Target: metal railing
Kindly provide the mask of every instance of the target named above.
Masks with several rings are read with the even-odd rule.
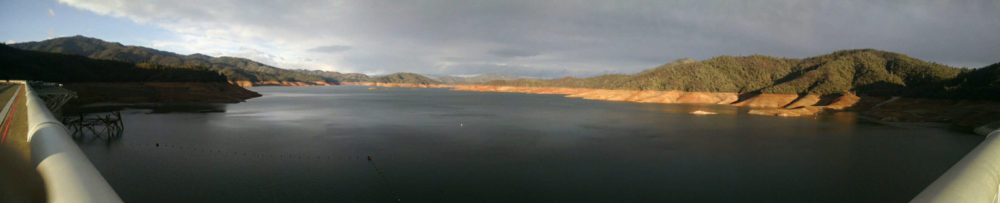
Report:
[[[1000,160],[1000,130],[995,130],[987,136],[983,142],[981,143],[913,199],[912,202],[980,202],[984,203],[991,202],[995,203],[1000,202]]]
[[[120,198],[71,138],[63,124],[54,117],[47,107],[45,102],[41,100],[28,84],[23,81],[14,81],[25,85],[25,93],[28,128],[27,137],[31,150],[31,160],[44,180],[48,202],[123,202]]]

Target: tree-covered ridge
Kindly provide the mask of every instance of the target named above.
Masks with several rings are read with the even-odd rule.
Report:
[[[781,83],[762,90],[766,93],[779,93],[802,92],[826,94],[849,91],[854,91],[862,94],[881,95],[901,95],[934,96],[932,95],[917,95],[927,93],[942,92],[943,83],[954,78],[964,70],[939,64],[922,61],[902,54],[869,49],[839,51],[831,54],[804,59],[794,67],[791,74]]]
[[[981,86],[997,79],[995,72],[988,71],[992,66],[974,71],[967,70],[919,60],[902,54],[870,49],[836,51],[830,54],[802,59],[779,58],[761,55],[743,56],[721,56],[701,61],[695,61],[684,59],[632,75],[613,74],[586,78],[564,78],[547,80],[533,79],[524,79],[513,81],[493,81],[486,83],[493,85],[573,87],[612,89],[701,91],[751,93],[818,94],[822,95],[849,92],[864,95],[890,96],[988,98],[1000,99],[1000,95],[987,95],[979,93],[999,89],[995,86]]]
[[[467,77],[451,76],[446,76],[436,77],[435,79],[445,84],[466,84],[481,83],[496,80],[516,80],[520,77],[510,75],[506,75],[494,73],[488,73],[486,74],[482,74],[474,76]]]
[[[349,82],[362,82],[367,81],[371,78],[367,75],[359,73],[344,73],[328,71],[316,70],[311,70],[299,69],[294,71],[306,74],[319,76],[328,81]]]
[[[248,59],[232,57],[212,57],[200,54],[184,55],[138,46],[126,46],[119,43],[108,42],[98,39],[80,36],[51,39],[39,42],[31,42],[12,44],[12,47],[29,50],[79,55],[97,59],[103,59],[137,63],[154,64],[173,67],[190,66],[204,67],[210,70],[218,72],[224,75],[231,81],[290,81],[311,82],[316,81],[337,82],[327,80],[319,76],[282,69],[253,61]]]
[[[4,45],[0,45],[0,79],[17,79],[72,83],[73,82],[227,82],[226,78],[218,73],[201,67],[191,66],[171,67],[154,64],[135,64],[118,61],[93,59],[81,56],[55,53],[21,50]]]
[[[945,96],[952,97],[963,97],[973,99],[979,99],[1000,100],[1000,63],[995,63],[989,66],[969,71],[964,71],[955,78],[947,82],[944,88],[949,94]]]
[[[419,74],[411,73],[395,73],[393,74],[376,77],[370,79],[369,82],[384,83],[397,83],[420,84],[440,84],[440,82]]]

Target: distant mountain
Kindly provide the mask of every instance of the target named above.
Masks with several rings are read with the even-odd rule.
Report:
[[[152,64],[136,64],[110,60],[91,59],[84,56],[22,50],[0,44],[0,78],[5,79],[38,80],[52,82],[192,82],[227,82],[225,77],[216,72],[199,67],[170,67]]]
[[[737,57],[731,56],[721,56],[702,61],[696,61],[685,59],[669,63],[659,67],[631,75],[615,74],[584,78],[574,78],[570,77],[550,80],[532,79],[523,79],[511,81],[493,81],[486,83],[493,85],[573,87],[612,89],[700,91],[715,92],[816,94],[823,95],[853,92],[862,95],[928,97],[940,98],[947,97],[984,98],[1000,99],[1000,95],[996,94],[988,95],[983,92],[998,91],[996,65],[972,71],[919,60],[902,54],[870,49],[836,51],[830,54],[802,59],[779,58],[759,55]]]
[[[184,55],[138,46],[128,46],[118,43],[108,42],[98,39],[81,36],[73,36],[53,39],[37,42],[30,42],[13,44],[9,46],[21,49],[87,56],[91,58],[112,60],[136,63],[143,63],[170,66],[200,66],[223,74],[231,81],[238,81],[261,82],[266,81],[309,82],[317,82],[336,83],[336,80],[328,79],[316,75],[282,69],[243,58],[231,57],[212,57],[200,54]]]
[[[393,74],[376,77],[370,79],[369,82],[382,83],[396,83],[419,84],[440,84],[441,82],[432,79],[422,75],[414,73],[395,73]]]
[[[187,66],[173,67],[147,63],[137,64],[118,61],[94,59],[77,55],[22,50],[0,44],[0,79],[34,80],[64,83],[66,88],[78,92],[78,98],[72,100],[72,104],[82,104],[108,102],[135,103],[176,102],[238,103],[261,95],[229,83],[227,78],[214,71],[195,66]]]
[[[312,70],[298,69],[293,71],[306,74],[318,76],[328,81],[349,82],[362,82],[367,81],[371,78],[367,75],[359,73],[344,73],[328,71],[316,70]]]
[[[515,76],[498,74],[494,73],[489,73],[487,74],[483,74],[475,76],[468,77],[448,76],[443,76],[435,78],[436,80],[440,81],[445,84],[466,84],[481,83],[496,80],[516,80],[521,78]]]

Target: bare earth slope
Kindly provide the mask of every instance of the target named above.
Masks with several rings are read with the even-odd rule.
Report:
[[[955,68],[920,60],[901,54],[869,49],[840,51],[825,55],[803,59],[778,58],[758,55],[741,57],[722,56],[702,61],[683,59],[632,75],[614,74],[586,78],[524,79],[509,81],[492,81],[476,85],[442,85],[430,83],[409,84],[405,81],[381,81],[377,83],[351,83],[389,87],[445,87],[460,91],[509,92],[539,94],[561,94],[570,97],[597,100],[655,103],[721,104],[752,108],[750,114],[791,117],[812,116],[828,111],[852,111],[860,113],[863,117],[878,121],[937,122],[951,123],[963,129],[970,129],[1000,120],[1000,63],[974,70]]]

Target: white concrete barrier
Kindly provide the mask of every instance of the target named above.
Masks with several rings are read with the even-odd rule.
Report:
[[[995,130],[987,136],[983,142],[970,152],[951,168],[914,198],[911,202],[937,202],[960,203],[968,202],[985,203],[996,203],[1000,202],[1000,158],[1000,130]]]
[[[63,124],[54,117],[45,104],[26,83],[26,105],[28,116],[28,129],[27,138],[31,148],[31,160],[44,180],[48,201],[53,202],[79,202],[83,203],[92,202],[123,202],[120,198],[71,138]]]

